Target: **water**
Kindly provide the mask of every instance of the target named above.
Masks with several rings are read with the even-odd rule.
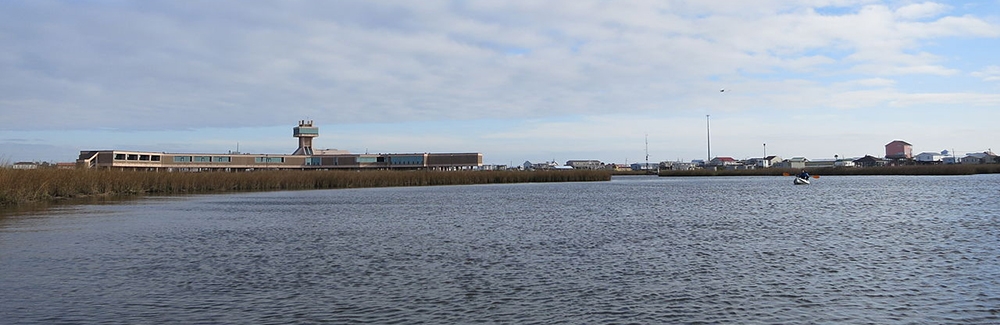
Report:
[[[823,177],[808,186],[793,186],[788,177],[696,178],[618,177],[609,182],[391,188],[254,193],[157,198],[111,204],[57,208],[40,213],[0,217],[0,321],[13,324],[103,323],[262,324],[313,323],[474,323],[597,324],[602,323],[825,324],[1000,323],[1000,175],[942,177]]]

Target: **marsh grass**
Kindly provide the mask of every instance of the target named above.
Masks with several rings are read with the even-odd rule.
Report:
[[[808,172],[814,175],[912,175],[916,176],[923,175],[966,175],[1000,173],[1000,164],[956,164],[954,165],[920,165],[853,168],[836,168],[832,167],[816,168],[805,168]],[[781,176],[785,174],[793,175],[798,173],[800,169],[782,168],[768,168],[766,169],[738,170],[705,170],[673,171],[667,170],[659,172],[659,176]]]
[[[183,172],[149,172],[75,169],[71,170],[53,169],[18,170],[0,167],[0,206],[10,206],[39,201],[98,196],[131,196],[149,194],[174,194],[254,191],[356,188],[372,187],[452,185],[541,182],[602,181],[611,180],[610,172],[585,170],[516,172],[512,171],[283,171],[261,171],[236,173],[214,172],[189,173]]]

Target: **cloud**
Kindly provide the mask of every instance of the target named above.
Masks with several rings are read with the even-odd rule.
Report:
[[[959,39],[982,45],[1000,37],[1000,24],[971,9],[932,2],[889,2],[869,0],[734,1],[710,2],[670,1],[613,2],[599,1],[521,1],[430,2],[312,1],[297,2],[219,1],[192,4],[167,1],[120,2],[10,1],[0,3],[0,114],[0,130],[113,130],[139,132],[217,128],[283,126],[306,117],[327,127],[380,124],[387,129],[402,123],[448,121],[458,123],[503,120],[515,125],[536,125],[529,121],[569,121],[544,126],[561,130],[596,126],[601,134],[631,132],[626,124],[594,122],[603,116],[626,113],[640,120],[664,120],[708,114],[785,114],[805,108],[850,111],[861,109],[891,110],[926,102],[977,105],[994,103],[987,90],[950,90],[960,83],[1000,78],[995,65],[978,72],[964,70],[969,66],[987,66],[965,51],[947,48]],[[422,140],[465,147],[433,133]],[[933,80],[932,84],[917,88],[912,80]],[[382,137],[380,142],[396,145],[400,141]],[[719,95],[716,90],[724,87],[733,91]]]
[[[913,20],[936,17],[944,13],[950,9],[949,6],[932,2],[924,2],[922,3],[906,5],[895,10],[895,16],[903,20]]]
[[[975,77],[980,78],[984,81],[1000,81],[1000,66],[988,66],[981,71],[973,72],[970,74]]]

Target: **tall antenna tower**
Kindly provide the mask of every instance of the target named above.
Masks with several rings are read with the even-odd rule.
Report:
[[[646,134],[645,137],[645,159],[646,164],[644,167],[644,168],[648,168],[649,164],[648,144],[648,134]]]
[[[711,147],[710,126],[710,115],[706,115],[706,122],[707,144],[707,157],[706,164],[712,160],[711,153]]]

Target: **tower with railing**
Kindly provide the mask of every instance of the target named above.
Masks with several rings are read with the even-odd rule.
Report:
[[[313,120],[300,120],[298,126],[293,129],[293,136],[299,139],[298,149],[292,155],[312,155],[313,153],[312,139],[319,136],[318,127],[313,126]]]

